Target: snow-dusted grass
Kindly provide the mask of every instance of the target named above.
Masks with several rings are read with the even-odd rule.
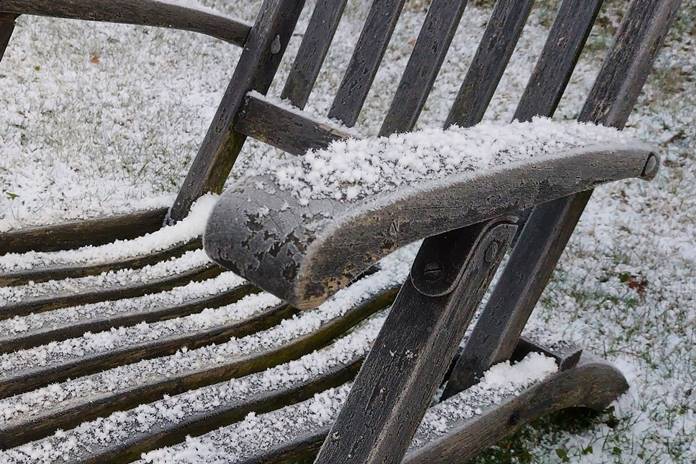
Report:
[[[696,2],[688,0],[628,125],[643,139],[663,146],[664,166],[654,182],[624,181],[597,191],[535,316],[535,323],[617,363],[633,386],[616,404],[613,412],[590,420],[541,423],[483,456],[478,462],[498,462],[502,455],[516,462],[689,463],[696,461],[696,350],[696,112],[696,27]],[[205,37],[171,31],[22,17],[0,71],[0,231],[26,225],[169,204],[210,121],[240,51]],[[423,19],[422,1],[411,1],[401,19],[356,130],[372,136],[380,126]],[[486,21],[485,8],[471,1],[419,125],[422,129],[440,126],[465,74]],[[486,118],[508,121],[532,70],[557,2],[544,0],[535,9]],[[312,113],[325,115],[360,30],[368,2],[351,0],[309,107]],[[617,19],[613,11],[593,34],[559,109],[558,117],[573,118],[592,84]],[[277,151],[252,141],[246,148],[234,175],[243,174],[245,165],[267,170],[275,165]],[[199,3],[252,21],[261,1],[205,0]],[[290,57],[301,39],[298,35],[291,40]],[[287,73],[289,60],[284,60],[280,73]],[[624,5],[611,1],[619,15]],[[278,79],[272,93],[278,96]]]

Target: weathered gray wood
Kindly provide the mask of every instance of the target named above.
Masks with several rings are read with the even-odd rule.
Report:
[[[304,108],[313,88],[334,36],[346,5],[346,0],[324,0],[316,4],[296,57],[281,94],[281,98],[288,99],[295,107]]]
[[[373,3],[343,79],[340,85],[329,113],[330,118],[339,120],[349,127],[353,126],[356,122],[388,45],[404,4],[406,0],[380,0]]]
[[[514,119],[522,121],[529,121],[535,116],[551,116],[554,112],[563,95],[583,48],[595,22],[596,17],[604,0],[588,0],[580,2],[573,0],[564,0],[561,4],[546,42],[515,113]]]
[[[264,0],[258,18],[247,39],[244,50],[236,67],[233,76],[211,125],[174,203],[167,216],[167,221],[171,223],[183,219],[196,199],[208,192],[220,192],[243,145],[246,137],[233,130],[234,119],[247,93],[253,90],[265,94],[275,75],[304,4],[304,0]]]
[[[514,119],[529,121],[533,116],[552,116],[562,96],[593,25],[602,0],[579,2],[572,0],[563,0],[543,50],[516,111]],[[506,319],[513,317],[514,307],[493,309],[490,304],[482,314],[467,343],[444,393],[447,398],[473,384],[479,376],[495,362],[503,360],[496,357],[497,347],[506,324]],[[539,253],[539,247],[528,246],[529,253]]]
[[[115,411],[129,409],[141,404],[157,400],[166,394],[172,395],[231,379],[262,371],[271,367],[294,360],[326,346],[362,321],[374,314],[389,307],[394,300],[398,288],[389,288],[349,311],[344,315],[331,320],[313,332],[297,338],[278,347],[232,358],[221,364],[214,362],[211,366],[169,377],[155,375],[151,377],[140,379],[138,384],[131,387],[106,394],[96,394],[77,400],[58,408],[46,410],[31,420],[31,425],[20,419],[15,423],[0,425],[0,443],[10,444],[15,440],[23,441],[34,437],[45,436],[59,428],[70,428],[82,422],[105,416]],[[27,386],[18,379],[9,383],[5,378],[0,385],[0,398],[28,391],[47,382]]]
[[[352,389],[315,462],[321,464],[344,462],[347,455],[356,463],[400,463],[418,426],[436,390],[441,383],[462,338],[516,231],[516,226],[504,219],[475,234],[474,242],[468,242],[470,237],[467,231],[455,231],[425,240],[450,247],[453,261],[460,263],[449,270],[442,261],[434,263],[443,269],[440,276],[430,276],[430,281],[435,284],[450,271],[458,274],[458,281],[450,292],[437,296],[427,296],[415,284],[414,276],[419,274],[419,259],[429,259],[427,247],[418,252],[410,277],[402,288],[376,341],[357,377]]]
[[[484,411],[471,419],[457,424],[442,437],[428,443],[420,449],[411,449],[403,464],[459,464],[467,461],[498,441],[520,429],[524,425],[538,418],[559,410],[574,407],[588,408],[600,411],[604,409],[619,396],[627,390],[628,385],[622,374],[607,362],[586,355],[579,363],[577,367],[557,373],[525,390],[522,394],[508,398],[499,404]]]
[[[186,252],[202,248],[202,242],[200,237],[184,243],[175,245],[163,250],[145,255],[98,263],[85,265],[39,267],[31,269],[0,274],[0,286],[11,286],[24,285],[30,282],[38,283],[69,278],[77,278],[94,275],[98,275],[105,272],[126,269],[135,269],[140,268],[180,256]]]
[[[569,408],[586,408],[601,411],[627,389],[626,380],[617,369],[606,362],[585,353],[575,366],[560,372],[528,388],[520,396],[504,398],[498,406],[489,408],[467,421],[454,424],[436,441],[430,441],[420,447],[411,445],[403,462],[431,464],[445,462],[460,464],[473,457],[502,438],[513,433],[527,423],[556,411]],[[286,441],[245,460],[240,464],[279,464],[312,463],[322,443],[328,434],[330,428],[326,427],[298,436],[289,431]],[[439,461],[446,458],[450,461]]]
[[[8,45],[14,29],[15,23],[16,15],[4,13],[0,13],[0,61],[2,60],[5,51]]]
[[[413,129],[424,106],[455,34],[468,0],[441,0],[431,4],[420,33],[391,105],[380,130],[382,136],[409,131]]]
[[[0,336],[0,353],[6,353],[22,349],[26,349],[58,341],[81,336],[88,332],[96,333],[118,327],[125,327],[134,325],[144,322],[151,323],[189,315],[210,308],[216,308],[234,303],[246,296],[259,291],[256,287],[249,284],[243,284],[213,296],[193,299],[173,306],[156,305],[152,306],[145,306],[136,311],[111,315],[106,315],[78,321],[72,321],[59,325],[51,325],[37,330],[14,335],[10,334]]]
[[[312,149],[325,149],[332,141],[348,139],[356,136],[346,131],[316,119],[309,114],[298,111],[293,111],[277,106],[259,94],[253,94],[246,97],[237,117],[235,125],[235,130],[242,134],[249,136],[295,155],[302,155]]]
[[[185,347],[192,349],[207,345],[225,342],[232,338],[242,337],[260,331],[265,330],[296,314],[296,310],[286,305],[279,305],[251,318],[198,332],[189,332],[135,345],[128,345],[94,355],[88,355],[62,363],[33,368],[8,375],[0,380],[0,395],[5,395],[9,392],[24,392],[70,378],[76,378],[115,367],[157,357],[170,355]]]
[[[54,251],[92,245],[102,245],[118,239],[131,239],[158,230],[161,226],[166,213],[166,209],[158,209],[119,215],[104,218],[91,219],[46,226],[33,227],[0,233],[0,254],[11,253],[20,253],[30,251]]]
[[[526,323],[549,280],[591,195],[591,190],[535,207],[521,234],[508,263],[497,284],[472,336],[473,343],[469,355],[465,354],[462,359],[478,359],[476,368],[468,376],[462,376],[462,385],[449,387],[448,395],[471,382],[471,378],[491,364],[509,357]],[[622,127],[631,111],[665,35],[677,12],[680,2],[671,0],[635,0],[626,14],[612,50],[606,60],[581,115],[582,120]]]
[[[251,26],[242,21],[216,13],[211,10],[205,10],[170,2],[151,0],[3,0],[0,4],[0,12],[66,18],[162,27],[178,29],[202,33],[228,42],[243,47],[250,30]]]
[[[305,206],[294,196],[266,192],[275,181],[267,176],[251,177],[239,181],[223,195],[211,214],[204,241],[206,251],[212,259],[264,289],[302,309],[315,307],[336,291],[347,285],[364,270],[389,253],[414,241],[446,231],[468,226],[586,190],[604,182],[630,177],[640,177],[647,162],[653,155],[653,148],[638,143],[623,146],[578,148],[562,154],[507,165],[491,171],[467,172],[403,187],[398,191],[376,195],[349,202],[330,199],[311,200]],[[263,216],[258,212],[263,207],[271,211]]]
[[[246,415],[252,412],[259,414],[267,412],[308,399],[313,395],[330,388],[335,388],[352,379],[361,365],[362,358],[358,358],[341,367],[321,376],[306,381],[294,387],[282,390],[270,391],[251,396],[237,398],[223,402],[208,413],[186,417],[177,424],[158,427],[142,432],[133,433],[127,440],[110,446],[92,449],[79,460],[69,461],[75,464],[101,464],[107,462],[129,462],[138,458],[145,452],[184,441],[187,436],[197,436],[234,423],[244,419]]]
[[[211,263],[170,276],[156,279],[148,282],[118,287],[111,287],[92,290],[76,293],[67,292],[46,297],[33,298],[11,304],[0,306],[0,320],[18,316],[23,316],[33,313],[38,313],[63,308],[104,301],[111,301],[165,291],[195,281],[205,280],[219,275],[224,269]]]
[[[495,6],[481,42],[468,71],[464,81],[448,115],[446,126],[455,125],[462,127],[473,126],[481,121],[498,85],[521,34],[533,4],[533,0],[498,0]]]

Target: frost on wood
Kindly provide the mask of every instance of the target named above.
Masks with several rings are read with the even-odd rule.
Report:
[[[403,282],[409,271],[411,254],[404,252],[399,252],[383,260],[383,269],[357,282],[351,287],[340,292],[317,309],[283,321],[273,328],[217,345],[211,345],[193,350],[182,350],[173,355],[134,363],[39,389],[28,393],[0,400],[0,413],[5,421],[24,415],[33,413],[40,414],[63,403],[89,397],[93,400],[112,394],[129,391],[142,386],[228,364],[241,355],[254,354],[275,348],[318,329],[329,321],[343,315],[356,306],[366,301],[383,290],[393,288]],[[91,337],[87,336],[68,341],[61,345],[62,349],[56,352],[57,344],[50,344],[34,349],[3,355],[0,359],[4,374],[9,375],[32,363],[44,364],[84,354],[100,347],[91,345]],[[245,305],[255,307],[262,303],[267,306],[281,302],[268,294],[261,294],[247,298]],[[143,337],[149,337],[148,324],[141,324],[133,329]],[[118,340],[118,330],[113,336]],[[112,334],[108,333],[104,336],[110,338]]]
[[[385,317],[377,316],[363,323],[349,334],[337,340],[328,347],[307,355],[297,360],[255,374],[205,387],[182,394],[170,397],[126,411],[114,413],[107,417],[84,423],[75,429],[56,433],[51,437],[13,449],[0,455],[1,462],[14,463],[52,463],[53,456],[61,456],[66,461],[76,461],[87,456],[90,450],[117,447],[128,441],[135,440],[154,431],[167,429],[192,420],[196,420],[205,414],[234,407],[261,395],[297,387],[306,382],[326,374],[336,368],[349,365],[367,353]],[[20,413],[25,409],[41,413],[39,408],[16,402],[13,416],[5,415],[4,422],[29,419]]]
[[[266,414],[259,415],[251,413],[241,422],[195,438],[188,438],[185,443],[147,453],[140,462],[153,464],[176,463],[176,464],[214,462],[218,459],[224,462],[238,462],[269,449],[281,446],[308,434],[327,428],[333,423],[349,392],[350,384],[315,395],[310,400]],[[422,446],[423,441],[436,438],[450,429],[453,424],[480,414],[486,408],[496,405],[545,378],[557,370],[554,360],[533,352],[515,366],[507,362],[492,367],[484,376],[482,381],[468,391],[455,396],[435,406],[428,411],[416,435],[411,449]]]
[[[213,265],[203,250],[195,250],[187,252],[181,256],[137,269],[125,269],[107,272],[100,275],[80,278],[74,278],[38,283],[31,283],[21,286],[0,288],[0,304],[15,303],[34,298],[49,298],[57,295],[77,293],[83,291],[97,291],[101,289],[114,288],[143,284],[159,279],[170,277],[181,273],[188,272],[198,267]]]
[[[452,174],[478,171],[560,152],[581,146],[612,143],[628,140],[626,135],[612,128],[575,122],[557,122],[543,118],[536,118],[531,122],[515,122],[508,124],[485,122],[470,128],[430,129],[387,137],[333,142],[328,149],[315,151],[280,164],[271,175],[282,191],[289,191],[305,204],[311,199],[329,199],[351,201],[375,194],[395,191],[401,186],[442,178]]]
[[[206,195],[198,200],[193,206],[189,215],[184,219],[176,224],[131,240],[118,240],[112,243],[100,246],[88,246],[75,250],[51,252],[41,252],[13,253],[0,256],[0,272],[9,272],[40,267],[59,266],[88,265],[103,263],[137,257],[164,250],[173,246],[183,244],[202,235],[208,217],[218,197],[214,195]]]

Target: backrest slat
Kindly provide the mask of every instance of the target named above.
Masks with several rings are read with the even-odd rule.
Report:
[[[438,73],[446,56],[466,6],[468,0],[441,0],[432,3],[396,93],[380,131],[381,136],[399,132],[406,132],[413,129],[430,93]]]
[[[359,115],[390,40],[404,4],[406,0],[374,0],[371,8],[344,77],[340,85],[329,113],[329,117],[339,120],[349,127],[354,126]]]
[[[634,0],[630,5],[624,21],[615,41],[619,46],[612,47],[579,117],[580,121],[590,121],[619,128],[623,128],[647,79],[657,54],[672,23],[678,12],[681,0]]]
[[[534,0],[498,0],[468,72],[447,118],[446,127],[455,124],[462,127],[470,127],[481,121],[498,85],[521,34],[532,7]]]
[[[575,0],[564,0],[561,5],[544,47],[514,115],[514,119],[522,121],[529,121],[535,116],[552,116],[562,97],[604,0],[586,0],[579,2]]]
[[[343,13],[347,0],[324,0],[317,3],[305,33],[296,57],[281,94],[281,98],[287,99],[295,106],[303,109],[308,100],[329,49]]]

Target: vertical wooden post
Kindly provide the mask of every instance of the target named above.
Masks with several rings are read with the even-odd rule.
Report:
[[[168,214],[165,223],[174,223],[186,217],[193,202],[205,193],[211,192],[220,193],[246,139],[245,136],[233,130],[233,124],[244,97],[250,91],[267,92],[272,82],[303,7],[305,0],[265,0],[261,8],[258,18],[249,35],[243,51],[232,78],[213,121],[175,201]]]
[[[344,407],[329,434],[315,462],[321,464],[348,462],[364,464],[396,464],[400,463],[421,421],[457,350],[459,344],[516,231],[516,225],[507,219],[480,225],[477,230],[466,228],[429,238],[424,243],[413,265],[411,274],[402,288],[381,331],[356,380]]]

